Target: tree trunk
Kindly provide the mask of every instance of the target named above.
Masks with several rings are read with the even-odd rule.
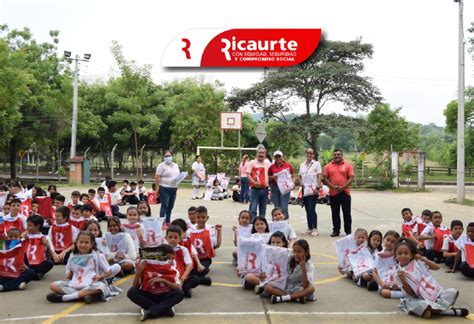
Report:
[[[185,168],[186,166],[186,154],[183,150],[182,152],[182,157],[183,163],[182,167]]]
[[[138,140],[137,133],[134,129],[135,152],[135,161],[136,171],[136,175],[137,183],[140,178],[141,178],[140,169],[141,159],[139,159],[138,146]]]
[[[10,177],[11,179],[15,179],[17,175],[16,172],[16,155],[17,147],[16,149],[17,143],[15,137],[13,137],[10,141],[10,146],[9,144],[10,152]]]

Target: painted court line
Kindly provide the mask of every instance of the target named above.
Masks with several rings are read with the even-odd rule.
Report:
[[[338,275],[338,276],[327,278],[328,279],[317,280],[313,282],[314,285],[318,285],[330,283],[338,281],[346,277],[344,276]],[[213,281],[212,286],[225,287],[237,287],[241,288],[242,284],[221,283],[217,282],[214,282]]]
[[[61,312],[54,315],[50,318],[45,321],[42,322],[42,324],[51,324],[59,319],[66,317],[71,313],[86,304],[83,302],[79,302],[70,306]],[[123,278],[119,280],[114,283],[115,286],[118,286],[126,282],[133,277],[133,275],[129,275],[129,276]]]
[[[369,316],[392,315],[403,315],[406,313],[400,312],[290,312],[268,311],[267,314],[272,315],[338,315],[342,316],[347,315],[363,315]],[[265,312],[261,311],[262,312],[196,312],[176,313],[176,316],[244,316],[265,315]],[[139,316],[139,313],[129,313],[131,312],[123,313],[98,313],[76,314],[69,314],[62,317],[63,318],[92,317],[124,316]],[[44,319],[52,319],[57,315],[38,315],[40,316],[23,317],[2,319],[0,322],[18,321],[22,321]]]

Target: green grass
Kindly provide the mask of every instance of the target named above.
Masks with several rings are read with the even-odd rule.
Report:
[[[466,199],[461,203],[458,202],[456,198],[452,198],[452,199],[445,200],[446,203],[452,203],[459,204],[467,206],[474,207],[474,200]]]

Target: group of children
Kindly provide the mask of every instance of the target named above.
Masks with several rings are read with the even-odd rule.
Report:
[[[465,234],[463,234],[463,223],[458,220],[451,221],[451,230],[442,224],[442,214],[438,211],[423,210],[422,217],[414,217],[412,211],[408,208],[404,208],[401,213],[403,220],[401,237],[397,231],[389,230],[383,235],[379,230],[374,230],[369,233],[364,229],[360,228],[353,233],[335,242],[338,259],[338,271],[352,280],[360,287],[365,287],[369,290],[376,291],[383,297],[400,299],[400,308],[408,313],[427,318],[436,315],[468,316],[468,309],[453,307],[459,294],[455,289],[449,289],[442,287],[429,270],[440,270],[439,263],[446,263],[448,273],[453,273],[459,270],[467,277],[474,278],[474,222],[469,223]]]
[[[91,205],[96,198],[100,203],[117,191],[116,183],[109,181],[107,194],[100,187],[97,195],[90,189],[87,198],[74,190],[67,206],[63,195],[38,196],[32,195],[31,206],[25,203],[28,199],[20,186],[12,185],[3,205],[3,215],[0,219],[0,259],[0,291],[23,290],[29,281],[40,280],[57,264],[65,264],[66,276],[63,280],[53,282],[47,300],[51,302],[64,302],[81,299],[88,303],[98,300],[107,300],[121,293],[120,289],[113,285],[115,278],[134,274],[133,284],[126,294],[131,301],[141,307],[141,320],[174,315],[173,306],[192,295],[192,289],[200,285],[213,285],[209,273],[213,258],[222,242],[222,224],[208,225],[208,211],[204,206],[188,208],[188,220],[177,218],[167,225],[159,218],[152,217],[150,207],[146,200],[139,200],[136,206],[127,206],[124,223],[113,212],[100,215]],[[456,290],[443,288],[429,271],[439,269],[438,263],[446,262],[449,273],[458,271],[472,278],[474,266],[474,223],[469,223],[464,235],[462,221],[452,221],[450,230],[443,226],[441,213],[424,211],[421,217],[413,217],[412,211],[405,207],[402,211],[403,223],[401,236],[395,231],[380,232],[361,229],[336,242],[339,271],[354,280],[359,286],[378,291],[383,298],[401,298],[401,308],[413,314],[427,318],[434,314],[467,316],[468,310],[453,307],[458,295]],[[272,303],[291,301],[303,303],[316,300],[314,284],[314,270],[308,241],[298,238],[281,208],[273,208],[271,222],[262,217],[253,218],[247,209],[240,212],[237,225],[233,227],[235,250],[232,255],[238,276],[242,279],[243,288],[252,290],[262,297],[269,297]],[[103,233],[99,221],[106,220],[108,230]]]

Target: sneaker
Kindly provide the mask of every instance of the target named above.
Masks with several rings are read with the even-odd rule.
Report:
[[[55,303],[59,303],[63,301],[62,299],[62,295],[57,293],[51,292],[53,293],[49,293],[46,297],[49,302]]]
[[[330,237],[337,237],[341,234],[338,232],[334,232],[330,234]]]
[[[3,285],[0,285],[0,292],[2,292],[4,288]]]
[[[191,290],[188,290],[188,291],[184,293],[184,297],[187,298],[192,298],[192,295]]]
[[[200,278],[199,283],[201,285],[211,286],[212,284],[212,280],[209,276],[205,276],[205,277]]]
[[[314,237],[320,236],[319,235],[319,233],[317,229],[315,229],[317,228],[313,229],[310,235]]]
[[[367,288],[370,291],[377,291],[378,289],[378,285],[376,281],[374,280],[372,280],[368,283]]]
[[[90,304],[93,303],[94,299],[95,299],[93,295],[85,295],[83,299],[86,304]]]
[[[245,279],[243,279],[242,285],[244,289],[250,290],[250,289],[254,288],[253,285],[252,285]]]
[[[306,298],[304,297],[299,297],[301,298],[297,298],[295,301],[301,304],[305,304],[306,302]]]
[[[140,312],[141,312],[140,319],[141,323],[142,322],[150,318],[150,313],[146,310],[142,308]]]
[[[315,297],[314,293],[310,295],[306,298],[307,301],[314,302],[317,300],[316,295]]]
[[[26,286],[26,283],[25,282],[21,282],[17,288],[19,290],[25,290]]]
[[[305,233],[307,235],[311,235],[313,230],[314,229],[307,229]]]
[[[271,302],[272,304],[276,304],[278,301],[278,296],[272,295],[271,298]]]
[[[237,259],[233,259],[232,261],[232,265],[235,266],[239,265],[238,264],[238,260]]]
[[[261,285],[256,285],[254,289],[255,293],[255,294],[260,295],[264,292],[264,287],[260,286]]]

